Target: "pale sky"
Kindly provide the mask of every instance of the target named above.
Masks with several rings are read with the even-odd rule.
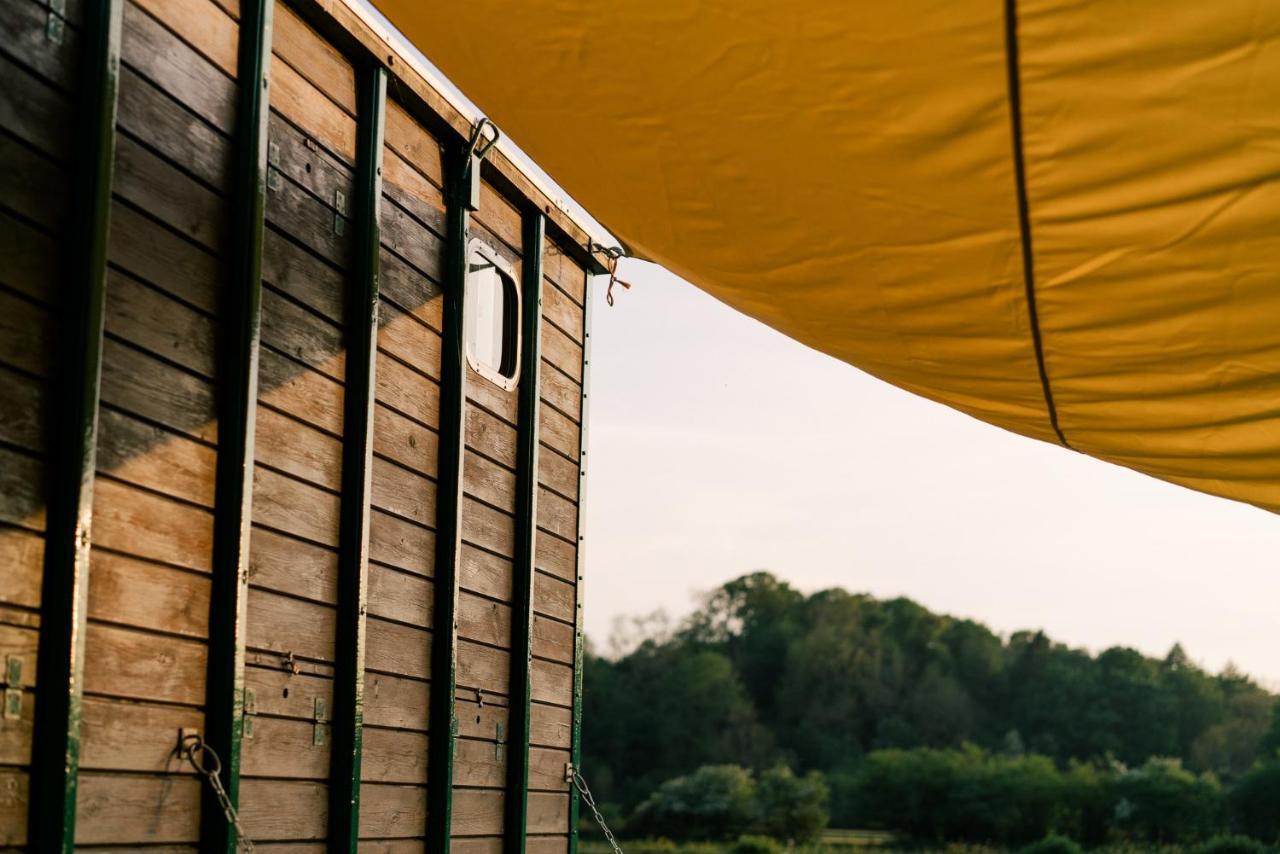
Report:
[[[590,411],[585,622],[589,636],[603,646],[617,620],[662,610],[678,620],[695,606],[697,595],[745,572],[766,568],[805,592],[836,586],[881,597],[908,596],[933,610],[982,621],[999,633],[1041,627],[1056,640],[1096,651],[1120,643],[1160,657],[1177,641],[1199,662],[1215,671],[1231,661],[1280,691],[1280,516],[1187,490],[1056,447],[1019,437],[887,385],[747,319],[662,269],[640,262],[624,262],[623,277],[635,285],[608,308],[600,290],[594,316]],[[445,79],[440,83],[474,115],[482,112]],[[403,47],[430,69],[431,61],[396,34]],[[507,153],[542,175],[516,148]],[[360,0],[391,31],[390,23]]]
[[[805,592],[836,586],[881,597],[908,596],[933,610],[981,620],[999,633],[1042,627],[1054,639],[1095,651],[1119,643],[1159,656],[1180,640],[1192,658],[1216,671],[1229,660],[1280,689],[1280,518],[1252,507],[1192,492],[1085,456],[1011,434],[897,389],[782,336],[655,266],[633,261],[623,271],[633,286],[609,309],[598,286],[592,343],[585,618],[588,634],[599,645],[608,640],[616,618],[664,609],[677,619],[693,608],[697,595],[747,571],[766,568]]]

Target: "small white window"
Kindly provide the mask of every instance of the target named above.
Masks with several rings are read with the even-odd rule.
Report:
[[[465,334],[467,362],[475,372],[509,392],[516,387],[519,377],[520,347],[520,295],[511,265],[482,240],[472,238],[468,247],[468,266],[465,285]]]

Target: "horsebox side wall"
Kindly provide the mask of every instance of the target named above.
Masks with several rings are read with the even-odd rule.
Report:
[[[228,653],[210,646],[213,585],[220,390],[228,381],[223,352],[235,193],[240,5],[232,0],[121,0],[122,34],[83,673],[83,714],[74,835],[76,848],[155,846],[177,851],[202,847],[202,782],[174,752],[180,730],[206,731],[208,658]],[[358,67],[378,41],[348,10],[276,3],[271,34],[267,175],[244,651],[247,724],[239,755],[239,803],[246,830],[261,850],[322,851],[328,835],[338,626],[342,523],[353,502],[343,472],[348,371],[347,344],[359,319],[347,317],[358,266]],[[454,769],[451,798],[453,849],[470,854],[502,850],[511,788],[507,764],[521,744],[509,721],[523,667],[511,654],[521,614],[517,472],[520,434],[536,426],[538,438],[527,793],[527,850],[544,854],[569,850],[572,804],[564,770],[573,750],[575,661],[581,654],[578,545],[588,272],[581,234],[552,227],[553,237],[529,247],[526,220],[539,215],[565,223],[504,159],[486,167],[470,230],[522,272],[526,263],[541,266],[541,342],[536,425],[521,423],[517,397],[469,371],[463,412]],[[428,812],[446,796],[428,787],[432,643],[449,642],[434,632],[444,289],[448,287],[447,168],[459,121],[411,70],[380,53],[392,76],[385,110],[379,256],[381,270],[369,474],[364,725],[358,824],[361,851],[426,851]],[[41,626],[48,464],[61,450],[50,441],[67,289],[73,136],[87,0],[67,0],[62,38],[50,37],[50,8],[39,0],[0,0],[0,451],[0,657],[22,667],[21,713],[0,719],[0,849],[24,849],[29,817],[50,807],[31,801],[32,738],[42,688],[34,684]]]

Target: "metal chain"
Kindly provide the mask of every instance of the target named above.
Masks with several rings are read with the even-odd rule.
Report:
[[[254,844],[244,831],[237,812],[220,780],[221,762],[214,750],[197,733],[183,737],[180,751],[200,775],[204,777],[212,789],[228,823],[235,830],[238,850],[251,853],[256,851]],[[202,758],[198,761],[197,754]]]
[[[570,775],[574,786],[593,813],[595,819],[600,826],[608,843],[612,848],[613,854],[625,854],[608,826],[595,802],[591,792],[585,780],[577,768],[571,765],[567,769]]]

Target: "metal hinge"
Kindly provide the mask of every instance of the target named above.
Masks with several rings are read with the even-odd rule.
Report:
[[[502,762],[505,744],[505,732],[504,725],[500,722],[495,723],[495,761]]]
[[[49,0],[49,9],[46,24],[46,37],[49,42],[59,45],[64,41],[66,21],[65,0]]]
[[[333,230],[336,235],[341,236],[345,233],[346,196],[341,189],[335,189],[334,194],[334,205],[335,211],[333,225]]]
[[[313,744],[318,746],[325,745],[328,720],[327,711],[327,706],[323,698],[317,697],[314,700],[313,736]]]
[[[16,720],[21,718],[23,703],[22,680],[23,660],[17,655],[7,655],[5,661],[4,680],[5,688],[3,700],[3,719]]]

